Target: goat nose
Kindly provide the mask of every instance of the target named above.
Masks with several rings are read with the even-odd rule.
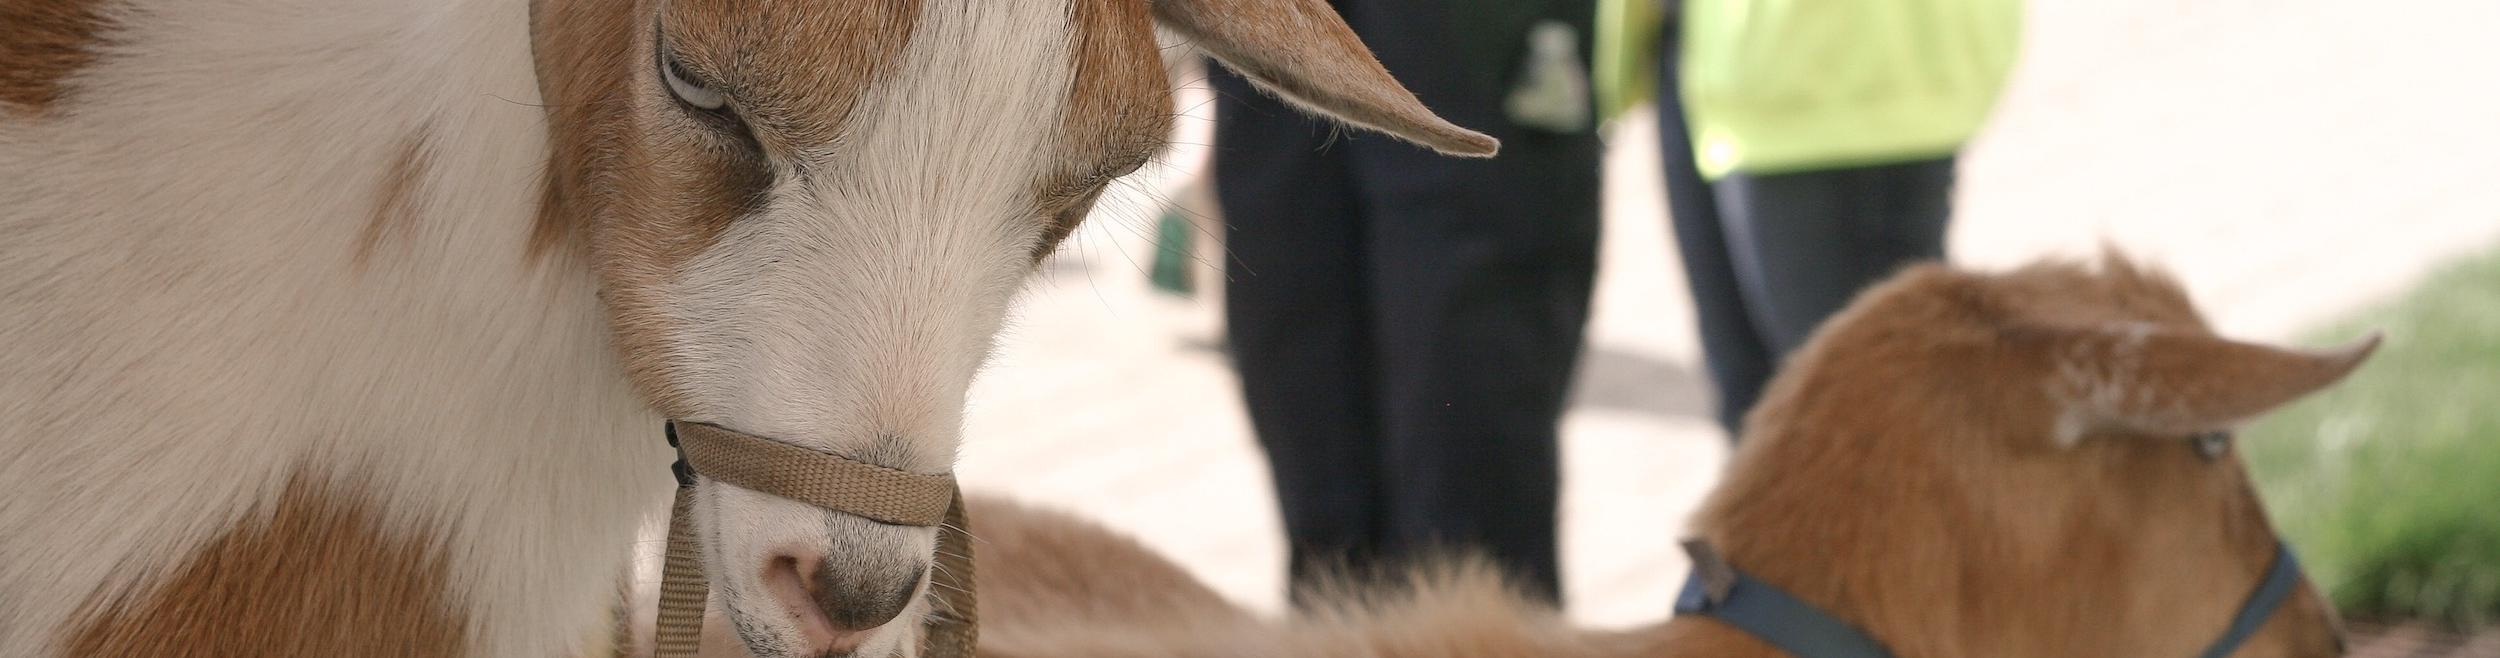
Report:
[[[878,628],[900,615],[917,593],[924,568],[900,573],[888,572],[867,574],[850,572],[830,563],[818,565],[807,584],[809,596],[835,628],[845,631],[864,631]]]
[[[840,562],[808,550],[778,554],[769,561],[765,570],[765,588],[792,615],[807,655],[846,655],[867,640],[871,631],[895,619],[912,602],[928,564],[904,568],[876,568]]]

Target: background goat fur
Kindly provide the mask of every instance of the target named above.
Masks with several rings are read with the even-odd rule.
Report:
[[[1490,156],[1496,140],[1442,121],[1394,81],[1323,0],[0,0],[0,483],[0,658],[40,656],[569,656],[608,639],[635,531],[670,495],[661,418],[704,422],[892,468],[936,475],[953,469],[966,391],[1019,287],[1112,182],[1160,152],[1174,113],[1154,29],[1162,24],[1302,106],[1455,155]],[[884,658],[916,644],[936,531],[888,525],[704,480],[692,510],[716,601],[759,655]]]
[[[1898,655],[1938,658],[2189,656],[2216,638],[2270,564],[2275,538],[2235,452],[2208,462],[2185,440],[2193,433],[2227,428],[2341,379],[2370,354],[2378,337],[2324,352],[2285,350],[2214,337],[2173,280],[2112,255],[2093,265],[2050,261],[1995,275],[1921,265],[1866,293],[1811,340],[1772,385],[1720,484],[1690,525],[1738,566],[1868,630]],[[979,522],[984,655],[993,658],[1765,658],[1783,654],[1712,619],[1678,618],[1626,631],[1575,630],[1553,609],[1527,602],[1477,561],[1421,567],[1403,584],[1338,587],[1311,609],[1280,620],[1249,614],[1141,545],[1073,517],[981,497],[971,510]],[[2327,657],[2341,653],[2340,621],[2307,582],[2235,657]]]

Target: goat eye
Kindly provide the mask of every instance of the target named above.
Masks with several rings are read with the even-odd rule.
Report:
[[[725,108],[726,100],[722,94],[700,83],[673,58],[663,56],[660,68],[667,85],[673,95],[679,100],[698,109],[709,111],[717,111]]]
[[[2198,454],[2203,458],[2209,461],[2218,459],[2228,452],[2231,441],[2231,435],[2227,432],[2216,431],[2194,435],[2191,439],[2191,443]]]

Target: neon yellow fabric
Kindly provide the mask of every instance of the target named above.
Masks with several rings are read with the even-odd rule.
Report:
[[[1600,122],[1611,120],[1630,107],[1654,97],[1656,84],[1655,67],[1659,59],[1657,50],[1662,24],[1661,0],[1599,0],[1595,22],[1593,80]]]
[[[1976,134],[1997,99],[2016,58],[2020,40],[2022,0],[1684,0],[1682,90],[1700,171],[1714,181],[1732,171],[1773,173],[1908,161],[1952,153]]]

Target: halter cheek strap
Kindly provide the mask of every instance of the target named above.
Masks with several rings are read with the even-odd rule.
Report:
[[[2255,634],[2288,599],[2301,579],[2301,571],[2297,559],[2287,544],[2278,541],[2276,554],[2265,578],[2242,606],[2223,636],[2201,654],[2199,658],[2224,658],[2237,650],[2242,643]]]
[[[1705,541],[1688,539],[1684,544],[1694,568],[1675,604],[1676,614],[1706,616],[1727,624],[1768,643],[1797,658],[1892,658],[1887,648],[1864,631],[1779,588],[1734,568]],[[2263,580],[2239,609],[2225,633],[2200,654],[2198,658],[2225,658],[2234,652],[2277,612],[2299,583],[2302,571],[2289,546],[2278,541],[2275,556]]]
[[[940,528],[930,594],[936,607],[924,624],[920,656],[928,658],[969,658],[977,642],[977,610],[973,594],[972,548],[959,489],[951,476],[917,474],[857,461],[700,423],[672,421],[666,430],[671,446],[678,449],[679,460],[671,466],[679,485],[675,493],[659,605],[655,650],[656,658],[694,658],[698,652],[707,588],[692,516],[692,495],[697,476],[889,524]]]

